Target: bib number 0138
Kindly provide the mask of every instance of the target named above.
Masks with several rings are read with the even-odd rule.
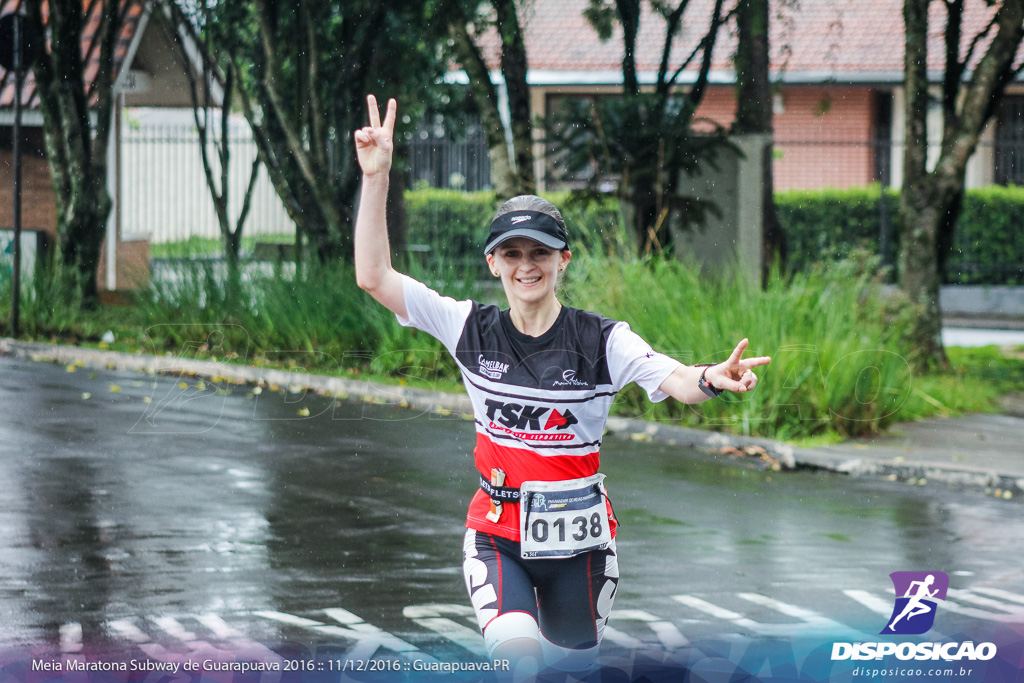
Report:
[[[607,547],[611,542],[610,526],[602,481],[604,476],[600,474],[588,478],[562,482],[527,482],[522,485],[520,503],[521,554],[525,559],[570,557],[580,553]]]
[[[601,538],[604,527],[604,519],[598,512],[594,512],[589,519],[582,515],[575,516],[571,521],[573,531],[571,537],[573,541],[582,542],[589,538]],[[549,525],[546,519],[536,519],[530,526],[530,534],[534,542],[541,543],[547,542],[549,533]],[[551,522],[551,533],[557,533],[557,542],[562,543],[566,542],[566,518],[560,515]]]

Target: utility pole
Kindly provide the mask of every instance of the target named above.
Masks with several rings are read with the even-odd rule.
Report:
[[[13,230],[14,236],[12,294],[12,336],[16,338],[20,335],[21,245],[21,102],[24,77],[26,69],[31,66],[40,43],[36,37],[29,34],[28,24],[23,14],[15,12],[0,17],[0,41],[10,46],[10,53],[5,49],[0,51],[0,66],[14,73],[15,81],[14,104],[14,122],[12,132],[13,176]]]

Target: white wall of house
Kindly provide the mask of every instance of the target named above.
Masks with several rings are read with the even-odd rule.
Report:
[[[220,238],[220,230],[212,200],[207,187],[200,152],[198,135],[190,109],[171,110],[141,109],[126,110],[121,149],[122,187],[121,225],[124,239],[148,239],[155,244],[185,240],[191,237]],[[242,235],[250,236],[294,235],[295,229],[265,171],[261,168],[254,191],[250,213]],[[230,128],[233,142],[229,180],[229,216],[238,216],[257,147],[244,119],[232,117]],[[212,147],[209,155],[219,183],[219,163]]]

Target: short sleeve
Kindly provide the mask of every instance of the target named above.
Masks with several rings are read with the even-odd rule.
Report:
[[[456,300],[450,297],[442,296],[424,284],[408,276],[402,274],[403,290],[408,318],[396,317],[401,325],[422,330],[438,339],[449,351],[453,353],[472,308],[472,300]]]
[[[626,322],[617,322],[607,337],[606,355],[611,378],[616,391],[620,390],[631,382],[635,382],[645,390],[652,402],[660,402],[670,395],[659,390],[660,386],[673,371],[682,365],[679,361],[656,351],[643,339],[631,330]]]

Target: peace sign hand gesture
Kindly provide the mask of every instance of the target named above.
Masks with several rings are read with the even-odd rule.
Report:
[[[370,125],[355,131],[354,136],[358,162],[365,176],[371,176],[381,173],[387,174],[392,164],[394,127],[396,118],[397,104],[395,99],[389,99],[383,125],[380,120],[378,104],[374,95],[367,95]]]
[[[772,359],[766,356],[744,359],[740,358],[748,345],[748,339],[744,338],[738,344],[727,360],[706,369],[705,378],[714,388],[736,392],[744,392],[752,390],[756,386],[758,379],[751,368],[768,364]]]

